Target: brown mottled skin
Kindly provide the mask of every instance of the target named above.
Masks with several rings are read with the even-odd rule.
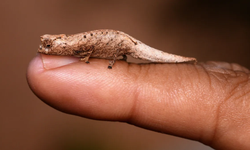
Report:
[[[132,57],[150,61],[152,62],[169,63],[192,62],[196,62],[195,58],[184,57],[176,55],[166,53],[148,46],[143,43],[124,33],[120,31],[105,29],[101,30],[96,30],[77,34],[71,35],[60,34],[58,35],[52,35],[46,34],[41,37],[42,46],[41,44],[37,52],[49,55],[64,55],[71,56],[80,57],[82,61],[89,63],[89,57],[95,57],[100,58],[111,59],[108,68],[111,69],[114,64],[117,57],[122,56],[125,61],[126,59],[126,55],[131,55]]]

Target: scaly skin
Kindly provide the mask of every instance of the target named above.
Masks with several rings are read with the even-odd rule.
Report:
[[[46,34],[41,37],[42,46],[41,44],[37,52],[49,55],[64,55],[71,56],[80,57],[82,61],[89,63],[89,58],[92,57],[111,59],[108,68],[111,69],[114,64],[117,57],[122,56],[126,61],[126,55],[131,55],[132,57],[153,62],[164,63],[198,62],[195,58],[185,57],[167,53],[153,48],[147,45],[123,32],[114,30],[105,29],[101,30],[96,30],[77,34],[71,35],[60,34],[58,35],[52,35]]]

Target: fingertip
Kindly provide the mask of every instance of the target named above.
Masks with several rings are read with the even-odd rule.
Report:
[[[27,80],[30,87],[34,94],[43,101],[47,104],[61,111],[90,118],[106,119],[113,120],[120,110],[122,103],[117,104],[118,102],[116,101],[120,96],[123,91],[124,87],[120,85],[121,80],[120,80],[122,73],[121,69],[125,67],[127,63],[123,62],[115,64],[115,67],[111,70],[107,69],[108,61],[103,59],[91,59],[89,65],[84,62],[79,62],[79,59],[75,58],[68,60],[62,60],[68,57],[60,56],[48,56],[39,54],[34,58],[32,59],[28,67],[27,74]],[[59,63],[54,61],[56,60],[63,61]],[[114,108],[118,109],[114,113]],[[77,61],[77,64],[72,62]],[[113,100],[117,102],[112,103]],[[48,65],[50,66],[48,70]]]
[[[40,72],[44,71],[44,69],[41,57],[39,53],[38,52],[37,56],[32,59],[29,64],[27,70],[26,77],[29,84],[30,84],[30,80],[32,76],[33,75]]]

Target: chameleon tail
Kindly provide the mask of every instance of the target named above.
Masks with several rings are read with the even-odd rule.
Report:
[[[138,45],[135,45],[135,50],[137,50],[133,53],[131,53],[131,56],[135,58],[138,58],[143,60],[147,60],[152,62],[167,63],[175,63],[188,62],[192,62],[196,63],[198,61],[195,58],[179,56],[179,55],[170,54],[156,49],[146,45],[142,43],[138,43]]]

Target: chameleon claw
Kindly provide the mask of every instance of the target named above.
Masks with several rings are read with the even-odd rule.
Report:
[[[108,66],[108,69],[112,69],[112,66]]]
[[[88,64],[89,64],[89,61],[84,62]]]

